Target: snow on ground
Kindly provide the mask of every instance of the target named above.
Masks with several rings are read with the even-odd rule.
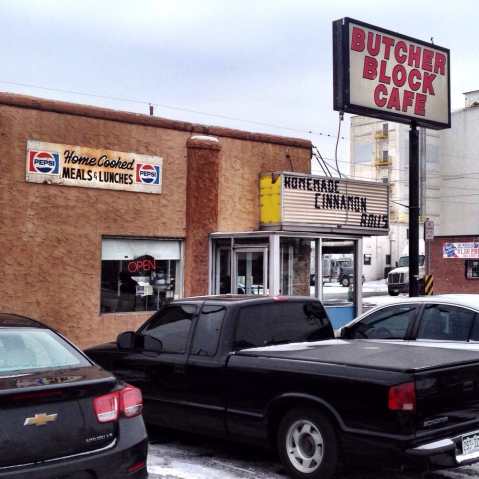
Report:
[[[288,479],[286,473],[273,454],[262,450],[221,441],[184,434],[161,431],[156,431],[151,435],[148,464],[149,479]],[[353,468],[338,475],[337,479],[408,479],[470,479],[479,477],[479,466],[475,465],[456,469],[425,474],[417,473],[402,473],[398,471],[375,467],[374,470]]]

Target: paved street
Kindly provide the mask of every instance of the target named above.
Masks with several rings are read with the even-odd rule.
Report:
[[[148,465],[149,479],[286,479],[286,474],[274,455],[255,449],[205,438],[170,432],[155,431],[150,435],[151,439]],[[479,477],[479,465],[457,469],[424,474],[416,473],[403,473],[382,468],[372,471],[361,469],[357,469],[341,473],[337,478],[344,479],[412,479],[470,479]]]

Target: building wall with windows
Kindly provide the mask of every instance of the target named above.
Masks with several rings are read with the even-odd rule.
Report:
[[[351,119],[350,144],[351,177],[387,182],[389,186],[390,196],[390,228],[389,237],[372,237],[364,239],[364,252],[371,255],[371,264],[364,266],[364,274],[367,280],[374,280],[384,277],[384,267],[393,267],[407,248],[408,242],[409,163],[409,126],[360,116],[353,116]],[[438,223],[439,219],[438,193],[440,185],[440,148],[440,133],[436,131],[420,128],[420,188],[421,224],[427,217]]]
[[[53,326],[82,347],[113,340],[119,332],[136,329],[166,297],[208,293],[208,235],[213,232],[251,231],[259,228],[258,177],[264,171],[310,172],[311,143],[307,141],[188,123],[86,106],[0,93],[0,247],[2,262],[0,310],[29,316]],[[26,182],[27,141],[37,141],[163,157],[162,193],[158,194]]]
[[[440,213],[439,223],[435,228],[435,238],[432,244],[431,272],[434,277],[434,293],[450,293],[454,292],[479,293],[479,225],[478,221],[479,209],[478,193],[479,189],[479,155],[477,145],[477,133],[479,126],[479,91],[465,92],[465,107],[451,113],[451,128],[441,131],[439,189],[436,200]],[[455,253],[448,257],[444,248],[449,244],[456,245],[464,242],[463,248],[467,250],[468,259],[453,257]],[[459,256],[464,255],[458,251]]]

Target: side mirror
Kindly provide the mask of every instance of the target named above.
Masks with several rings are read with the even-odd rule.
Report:
[[[132,331],[128,331],[122,333],[118,335],[117,339],[117,343],[118,349],[123,350],[132,350],[135,348],[136,340],[136,333]]]

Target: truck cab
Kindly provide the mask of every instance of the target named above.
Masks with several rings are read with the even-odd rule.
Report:
[[[388,285],[388,294],[392,296],[396,296],[400,293],[407,293],[409,290],[409,256],[408,245],[406,245],[397,263],[395,268],[388,273],[387,281]],[[424,241],[421,239],[419,246],[419,279],[420,289],[422,292],[424,287],[425,265],[425,248]]]

